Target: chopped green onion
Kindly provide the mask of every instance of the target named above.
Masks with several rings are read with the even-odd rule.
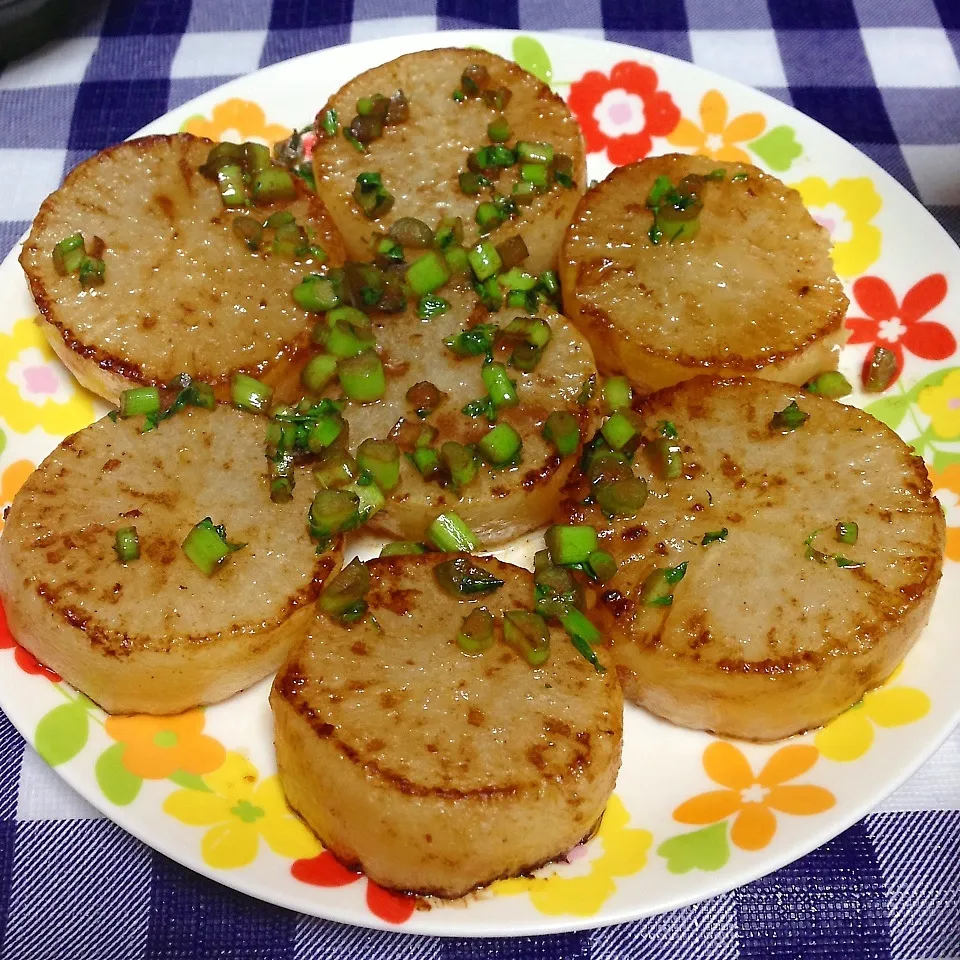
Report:
[[[333,617],[348,622],[353,622],[364,616],[369,609],[365,598],[371,586],[370,570],[356,557],[350,564],[346,567],[326,586],[318,601],[321,610]]]
[[[785,434],[794,431],[803,425],[809,418],[809,414],[801,410],[794,399],[782,410],[775,413],[771,419],[769,426],[771,430],[778,430]]]
[[[511,199],[517,204],[524,206],[531,204],[539,192],[540,192],[534,184],[529,182],[521,181],[513,184],[511,191]]]
[[[748,180],[748,174],[744,172],[740,172],[735,174],[731,177],[731,182],[740,182]]]
[[[203,573],[208,576],[212,575],[228,555],[242,548],[247,544],[227,542],[225,528],[221,525],[214,525],[209,516],[195,525],[182,543],[182,549],[189,560]]]
[[[479,566],[466,557],[461,556],[438,564],[434,568],[434,575],[438,584],[448,595],[459,598],[491,594],[504,585],[505,581]]]
[[[520,175],[523,182],[531,183],[538,191],[543,192],[549,188],[548,171],[546,165],[537,163],[526,163],[521,165],[520,170]]]
[[[427,536],[438,550],[451,552],[468,552],[480,549],[481,543],[474,533],[456,513],[448,512],[439,515],[429,526],[427,530]]]
[[[500,115],[488,125],[487,130],[488,136],[491,141],[495,143],[503,143],[510,139],[511,133],[509,123],[504,115]]]
[[[598,672],[603,673],[607,670],[600,662],[591,646],[602,639],[601,633],[591,621],[576,607],[571,606],[560,618],[561,624],[573,643],[578,652],[593,665]]]
[[[120,563],[126,563],[140,558],[140,551],[138,534],[135,526],[130,526],[116,530],[114,548]]]
[[[836,528],[836,538],[838,542],[851,545],[857,542],[859,530],[857,523],[850,521],[846,522],[842,521],[837,523]]]
[[[422,543],[410,541],[393,541],[384,545],[379,555],[382,558],[387,557],[411,555],[421,555],[428,552],[428,547]]]
[[[356,183],[353,193],[353,198],[368,219],[377,219],[389,212],[395,202],[392,194],[383,186],[380,173],[365,172],[357,176]]]
[[[581,591],[570,570],[552,564],[548,550],[542,550],[535,553],[534,564],[536,610],[545,616],[561,619],[571,607],[576,606],[582,601]]]
[[[896,354],[892,351],[883,347],[875,346],[873,350],[868,356],[862,371],[862,378],[864,389],[868,392],[882,392],[890,386],[896,376],[898,363]]]
[[[632,391],[628,379],[624,376],[614,376],[606,378],[603,384],[603,399],[608,411],[612,413],[624,407],[629,407],[632,397]]]
[[[358,525],[364,523],[386,505],[386,498],[376,483],[369,477],[362,474],[354,482],[342,488],[342,492],[354,494],[358,499],[357,513],[358,517]]]
[[[477,474],[477,465],[473,452],[467,447],[453,441],[447,441],[442,444],[440,451],[440,459],[449,472],[451,486],[458,491],[473,481]]]
[[[457,642],[463,652],[470,655],[476,655],[490,648],[494,642],[494,616],[485,608],[481,607],[474,610],[464,618],[457,635]]]
[[[516,383],[510,378],[504,365],[498,362],[491,362],[483,365],[481,369],[481,377],[491,399],[496,407],[510,407],[515,406],[520,402],[516,389]]]
[[[833,558],[838,568],[857,569],[865,566],[864,562],[851,560],[841,555],[837,554]]]
[[[683,465],[682,448],[678,440],[661,437],[647,444],[646,450],[655,470],[662,479],[670,480],[679,478],[683,472]]]
[[[476,278],[482,282],[495,275],[501,269],[502,261],[494,245],[489,240],[483,240],[468,252],[468,260]]]
[[[272,161],[269,147],[259,143],[249,141],[242,144],[243,164],[246,171],[252,176],[261,170],[271,167]]]
[[[672,587],[684,577],[687,566],[686,561],[672,568],[656,568],[648,575],[641,589],[640,598],[641,603],[648,606],[667,606],[672,604],[673,600]]]
[[[552,298],[558,297],[560,293],[560,284],[558,276],[556,272],[552,270],[548,270],[541,274],[539,278],[539,284],[547,295]]]
[[[357,451],[357,462],[361,470],[366,470],[372,476],[378,487],[385,492],[389,492],[395,488],[399,482],[400,468],[400,448],[395,442],[388,440],[379,440],[368,438],[361,442]]]
[[[305,230],[299,225],[295,223],[284,223],[276,229],[272,245],[272,251],[275,255],[288,259],[295,259],[306,257],[311,251],[309,240]]]
[[[353,458],[334,447],[328,453],[314,472],[314,476],[318,486],[324,489],[334,489],[344,487],[357,477],[358,467]]]
[[[490,353],[493,349],[494,339],[499,328],[494,323],[481,323],[468,328],[455,336],[445,339],[444,344],[459,357],[477,356]]]
[[[728,528],[724,527],[718,530],[705,533],[701,540],[701,545],[705,546],[715,542],[725,541],[729,533]]]
[[[272,388],[245,374],[235,374],[231,381],[231,397],[233,404],[239,408],[255,412],[265,412],[269,405],[273,392]]]
[[[450,269],[451,273],[464,274],[470,270],[468,255],[467,251],[463,248],[459,246],[450,246],[444,253],[444,258],[447,264]]]
[[[575,416],[565,411],[554,411],[547,418],[542,431],[542,436],[554,445],[561,457],[569,456],[575,452],[581,440],[580,426]]]
[[[537,286],[537,279],[514,266],[505,272],[501,273],[497,278],[499,283],[504,289],[509,291],[513,290],[526,291],[531,290]],[[498,246],[498,252],[503,245]]]
[[[340,304],[339,286],[330,277],[314,275],[306,278],[293,289],[293,296],[298,305],[308,310],[316,312],[325,312],[333,309]]]
[[[346,423],[338,413],[332,413],[318,418],[310,427],[308,431],[306,444],[311,453],[319,453],[329,447],[339,438],[346,428]]]
[[[493,202],[487,201],[483,201],[478,206],[475,215],[475,220],[480,228],[481,233],[489,233],[501,224],[505,219],[500,210]]]
[[[545,541],[552,563],[562,566],[585,563],[591,554],[598,550],[598,538],[596,529],[588,525],[555,525],[548,528],[545,534]]]
[[[553,159],[554,151],[552,145],[548,143],[538,142],[519,141],[516,146],[517,155],[520,160],[526,163],[549,164]]]
[[[241,208],[249,205],[243,171],[239,164],[228,163],[219,167],[216,172],[217,183],[223,205],[228,208]]]
[[[576,399],[576,403],[580,406],[584,406],[589,403],[595,393],[596,383],[596,374],[591,374],[584,382]]]
[[[433,293],[447,282],[450,277],[450,270],[444,258],[435,251],[430,250],[410,264],[406,272],[406,279],[412,291],[419,296]]]
[[[353,529],[362,522],[360,515],[360,499],[355,492],[341,489],[320,489],[315,496],[309,512],[309,527],[311,536],[320,541],[325,541],[337,534]]]
[[[380,239],[376,247],[376,253],[393,262],[402,262],[404,259],[404,252],[402,246],[389,236]]]
[[[78,271],[78,276],[81,287],[85,288],[93,286],[101,286],[105,281],[105,264],[102,259],[85,256],[80,263]]]
[[[615,450],[622,450],[632,440],[639,435],[638,427],[634,417],[628,415],[633,413],[629,408],[625,412],[622,408],[613,413],[601,426],[601,433],[609,445]]]
[[[609,552],[602,550],[598,550],[591,553],[585,562],[587,571],[593,580],[600,582],[604,582],[612,578],[616,573],[618,568],[616,562]]]
[[[335,357],[325,354],[317,354],[310,359],[301,372],[301,382],[305,389],[312,393],[320,393],[332,379],[336,373],[337,361]]]
[[[320,126],[324,133],[329,137],[335,136],[338,125],[338,120],[337,111],[333,109],[329,109],[323,112]]]
[[[537,667],[547,662],[550,654],[550,635],[546,622],[540,614],[524,609],[504,612],[504,641],[532,666]]]
[[[376,344],[369,317],[361,311],[353,307],[343,306],[330,311],[326,317],[328,330],[325,339],[325,347],[328,352],[341,359],[355,356],[373,348]]]
[[[410,247],[422,249],[430,249],[434,244],[434,233],[428,225],[421,220],[413,217],[401,217],[395,221],[389,230],[389,236],[404,247]]]
[[[569,190],[575,186],[575,181],[573,171],[573,161],[571,157],[563,154],[559,154],[554,156],[550,169],[554,181]]]
[[[232,223],[232,228],[235,235],[252,251],[258,250],[262,239],[263,231],[263,225],[255,218],[248,216],[236,216]]]
[[[451,306],[448,301],[440,297],[433,295],[427,295],[420,298],[418,305],[418,315],[421,320],[428,321],[447,312]]]
[[[53,253],[53,262],[56,272],[60,275],[67,275],[77,271],[86,255],[83,235],[78,232],[62,240],[55,245]]]
[[[551,328],[546,321],[535,317],[517,317],[507,325],[504,332],[507,336],[523,340],[531,346],[541,349],[548,344],[552,336]]]
[[[833,399],[839,399],[852,393],[852,386],[844,375],[836,371],[828,371],[818,375],[803,385],[803,390]]]
[[[481,192],[482,188],[489,185],[490,181],[480,173],[475,171],[464,171],[459,174],[458,182],[461,192],[469,196],[476,196]]]
[[[522,445],[521,437],[513,427],[506,423],[500,423],[491,429],[478,443],[478,449],[482,457],[492,466],[503,466],[514,461],[520,452]]]
[[[474,289],[480,298],[483,305],[489,310],[493,311],[497,310],[501,307],[503,300],[502,292],[495,276],[490,276],[486,280],[474,284]]]
[[[122,419],[138,415],[148,415],[157,413],[160,409],[160,395],[159,388],[154,386],[129,389],[123,392],[120,398],[119,415]]]
[[[342,388],[348,399],[360,403],[369,403],[382,399],[386,391],[385,373],[379,357],[374,350],[368,350],[355,356],[342,360],[338,366],[337,375]]]
[[[284,170],[274,167],[258,171],[254,177],[252,185],[252,194],[255,202],[272,202],[296,199],[296,191],[291,174]]]
[[[616,479],[602,480],[596,483],[593,491],[597,504],[606,516],[628,519],[636,516],[644,505],[648,495],[647,483],[644,479],[631,476],[625,476]]]

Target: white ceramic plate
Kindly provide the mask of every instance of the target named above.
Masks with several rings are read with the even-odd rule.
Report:
[[[877,340],[905,357],[904,370],[887,395],[869,405],[926,456],[950,526],[944,579],[931,622],[898,675],[825,730],[780,745],[725,745],[708,735],[670,727],[635,708],[627,708],[624,759],[616,794],[598,837],[534,878],[499,883],[459,904],[424,904],[390,894],[339,867],[283,806],[276,780],[266,682],[224,704],[180,718],[109,719],[65,684],[52,679],[0,628],[0,706],[72,787],[116,822],[158,850],[201,873],[269,902],[344,922],[436,934],[477,935],[531,934],[606,924],[676,907],[743,884],[803,855],[859,819],[924,761],[960,719],[960,683],[951,631],[960,614],[960,464],[960,361],[952,368],[960,310],[960,252],[932,217],[892,178],[836,135],[771,98],[682,62],[617,44],[561,36],[465,31],[370,42],[317,52],[236,80],[168,114],[141,132],[188,130],[216,138],[276,140],[309,121],[331,92],[359,72],[409,51],[445,45],[480,46],[520,61],[567,95],[588,137],[590,177],[603,178],[615,164],[675,149],[758,163],[796,187],[835,240],[835,261],[851,297],[852,338],[840,366],[855,383],[868,346]],[[106,409],[77,387],[42,342],[15,251],[0,268],[0,502],[8,503],[24,475],[64,437]],[[740,810],[722,809],[703,762],[706,754],[736,787],[728,797]],[[763,768],[778,753],[779,780],[808,787],[792,793],[791,813],[778,808],[777,785]],[[503,554],[529,558],[530,544],[517,544]]]

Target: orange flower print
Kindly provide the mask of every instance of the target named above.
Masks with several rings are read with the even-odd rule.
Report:
[[[750,156],[737,144],[756,139],[764,130],[766,123],[763,114],[755,112],[745,113],[730,119],[727,100],[719,90],[709,90],[700,102],[700,126],[686,117],[682,118],[677,126],[666,138],[672,146],[690,149],[694,152],[706,155],[719,161],[750,163]]]
[[[34,464],[25,459],[13,462],[3,469],[0,479],[0,531],[4,527],[3,513],[4,508],[10,504],[26,479],[35,468]]]
[[[960,562],[960,463],[948,465],[943,471],[938,471],[928,464],[927,469],[932,486],[943,506],[947,524],[945,553],[948,559]]]
[[[754,774],[749,762],[739,748],[726,741],[715,741],[704,750],[703,763],[707,775],[723,788],[700,794],[682,803],[673,813],[674,819],[682,823],[702,826],[716,823],[735,815],[730,837],[734,844],[747,851],[760,850],[769,844],[776,832],[777,822],[774,811],[794,815],[812,815],[830,809],[836,802],[834,795],[824,788],[807,784],[787,784],[808,771],[818,760],[819,752],[815,747],[801,744],[789,745],[776,750],[758,774]]]
[[[180,770],[195,775],[207,774],[219,768],[226,758],[226,751],[218,741],[202,733],[205,722],[203,711],[198,709],[176,716],[160,716],[140,715],[107,717],[105,725],[106,733],[117,741],[126,745],[121,761],[129,772],[144,779],[164,779]]]
[[[272,144],[289,136],[292,128],[277,124],[268,123],[262,107],[251,101],[233,98],[214,106],[210,120],[202,115],[195,115],[188,118],[181,127],[181,131],[218,141],[240,142],[254,140],[268,144]]]

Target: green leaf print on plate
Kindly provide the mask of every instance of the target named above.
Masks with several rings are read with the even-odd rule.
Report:
[[[682,834],[669,838],[658,847],[657,853],[667,861],[667,869],[673,874],[683,874],[695,869],[706,871],[716,871],[728,863],[730,851],[727,836],[727,822],[720,822],[696,831]]]
[[[34,744],[39,754],[52,766],[56,766],[72,759],[82,750],[87,741],[89,733],[89,720],[86,703],[82,697],[78,699],[55,707],[41,718],[36,729]]]
[[[123,765],[122,758],[127,744],[117,742],[103,752],[96,762],[95,771],[97,782],[106,798],[120,807],[129,804],[137,797],[143,782],[141,778],[132,773]]]
[[[783,172],[789,169],[793,162],[801,156],[803,152],[802,148],[795,138],[794,130],[788,126],[777,126],[747,145],[772,171]]]
[[[553,71],[551,59],[542,44],[531,36],[519,36],[514,40],[512,48],[513,58],[518,65],[548,85],[552,84],[553,76]]]

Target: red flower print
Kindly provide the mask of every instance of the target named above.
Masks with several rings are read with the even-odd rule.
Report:
[[[578,120],[584,135],[588,152],[598,152],[606,148],[610,162],[619,166],[642,159],[650,152],[653,136],[666,136],[676,128],[680,120],[680,112],[667,91],[657,90],[658,76],[652,68],[632,61],[624,61],[614,65],[609,77],[597,71],[590,71],[571,86],[568,103]]]
[[[31,675],[41,675],[56,683],[60,682],[62,678],[55,672],[39,662],[34,656],[16,642],[9,628],[5,612],[2,604],[0,604],[0,649],[8,649],[13,648],[15,661],[22,671]]]
[[[314,858],[296,860],[290,870],[297,880],[309,884],[324,887],[340,887],[356,882],[364,875],[360,872],[352,870],[344,866],[328,851],[324,851]],[[384,889],[368,879],[366,893],[367,906],[373,914],[392,924],[401,924],[407,921],[415,910],[416,898],[410,895],[400,894]]]
[[[943,274],[936,273],[921,279],[905,295],[900,305],[886,281],[874,276],[861,277],[853,285],[854,298],[858,306],[866,313],[866,317],[847,317],[846,325],[852,332],[848,343],[853,344],[875,344],[894,352],[896,359],[896,374],[891,384],[902,374],[905,350],[925,360],[944,360],[956,352],[956,340],[952,332],[938,321],[921,319],[941,304],[947,293],[947,281]],[[868,352],[867,363],[872,355],[872,349]]]

